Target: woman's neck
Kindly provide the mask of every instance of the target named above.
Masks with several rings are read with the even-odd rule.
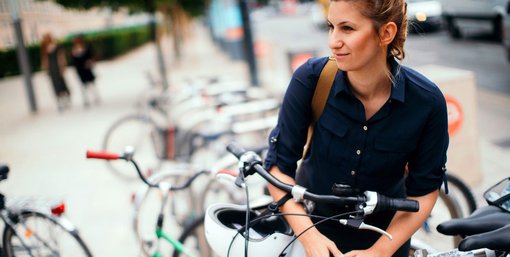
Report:
[[[355,96],[361,100],[368,101],[375,98],[382,97],[389,97],[389,93],[391,88],[391,81],[388,76],[389,72],[389,68],[385,61],[385,64],[376,64],[371,67],[366,67],[365,69],[356,71],[351,71],[347,73],[349,83],[353,92]]]

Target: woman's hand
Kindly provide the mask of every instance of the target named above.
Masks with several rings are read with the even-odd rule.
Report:
[[[306,257],[328,257],[332,256],[337,257],[342,257],[344,256],[336,246],[335,243],[322,234],[315,228],[309,230],[299,237],[299,239],[302,244],[304,248],[306,253]]]

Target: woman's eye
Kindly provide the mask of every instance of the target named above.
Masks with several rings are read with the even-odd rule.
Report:
[[[327,26],[329,30],[333,30],[333,28],[334,28],[332,24],[328,23]]]
[[[350,31],[354,30],[352,27],[348,26],[342,26],[342,30],[346,31]]]

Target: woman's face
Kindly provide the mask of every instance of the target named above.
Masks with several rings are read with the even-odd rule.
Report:
[[[347,1],[332,1],[330,4],[328,17],[329,35],[329,46],[335,59],[339,69],[346,71],[355,71],[363,69],[378,60],[384,56],[383,49],[380,45],[379,37],[373,25],[372,20],[362,15],[358,9],[359,7],[351,2]]]

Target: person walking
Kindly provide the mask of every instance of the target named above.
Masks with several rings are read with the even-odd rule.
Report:
[[[95,85],[95,81],[96,77],[93,71],[94,62],[95,62],[92,48],[89,44],[85,42],[83,35],[77,35],[73,41],[73,45],[71,53],[74,66],[79,78],[81,82],[81,89],[83,97],[83,103],[86,108],[90,105],[90,97],[92,97],[95,104],[99,104],[100,100],[99,93]]]
[[[265,161],[265,168],[278,179],[289,184],[299,184],[316,194],[332,194],[332,184],[344,184],[359,192],[370,190],[390,197],[415,199],[419,202],[420,210],[416,213],[388,211],[372,214],[365,219],[365,223],[384,229],[393,236],[393,240],[372,231],[349,228],[332,221],[325,222],[309,230],[299,237],[308,257],[342,256],[351,257],[408,257],[411,237],[427,219],[437,199],[439,190],[445,178],[446,151],[449,143],[446,101],[439,88],[420,73],[399,63],[405,57],[404,44],[407,33],[406,0],[331,0],[328,15],[330,57],[312,58],[295,71],[284,96],[277,123],[269,137],[269,149]],[[322,70],[327,62],[335,62],[338,69],[321,116],[313,125],[313,132],[309,147],[298,169],[297,163],[302,157],[308,129],[312,122],[312,99]],[[316,203],[312,214],[327,217],[354,210],[354,206],[338,206]],[[319,220],[315,218],[285,215],[295,234],[299,234]],[[303,205],[293,201],[287,201],[281,208],[282,213],[306,214]],[[269,191],[275,200],[281,199],[285,193],[274,186],[269,186]]]
[[[58,44],[54,38],[51,33],[44,33],[41,43],[41,59],[42,69],[47,71],[53,86],[54,92],[56,96],[57,100],[57,105],[59,112],[69,108],[71,105],[70,92],[64,77],[64,72],[67,65],[65,54],[64,50]]]

